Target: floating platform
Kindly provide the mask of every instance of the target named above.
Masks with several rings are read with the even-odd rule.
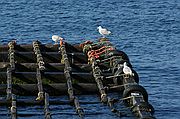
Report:
[[[69,99],[68,103],[72,104],[75,107],[76,111],[80,118],[86,118],[83,109],[80,105],[78,98],[78,95],[85,94],[99,94],[101,102],[108,105],[113,113],[117,114],[120,116],[124,116],[119,110],[114,107],[114,105],[118,105],[120,101],[123,101],[125,105],[129,108],[136,117],[146,119],[144,118],[153,119],[154,107],[148,103],[148,95],[145,89],[139,83],[139,78],[137,72],[133,68],[127,55],[122,51],[117,50],[106,38],[101,38],[95,43],[88,41],[81,44],[70,44],[61,39],[59,44],[43,44],[39,41],[35,41],[31,44],[24,45],[18,44],[14,41],[9,42],[7,45],[0,45],[0,94],[3,98],[0,98],[0,105],[6,105],[11,107],[11,117],[15,119],[18,117],[17,107],[22,104],[27,105],[39,104],[44,105],[45,118],[48,119],[52,118],[49,108],[49,104],[60,104],[63,102],[49,100],[49,96],[69,95]],[[122,99],[114,99],[107,95],[112,92],[116,92],[122,95]],[[36,100],[26,100],[18,99],[17,96],[37,96]],[[125,62],[132,72],[129,75],[123,72]]]

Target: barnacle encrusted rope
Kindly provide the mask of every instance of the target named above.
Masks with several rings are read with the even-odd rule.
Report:
[[[12,94],[11,106],[10,111],[11,111],[11,115],[12,119],[16,119],[17,117],[17,113],[16,100],[16,95],[14,94]]]
[[[107,95],[105,91],[105,89],[103,85],[103,81],[102,83],[103,78],[102,73],[99,67],[98,67],[94,57],[92,57],[90,62],[91,62],[92,69],[93,73],[93,75],[97,84],[99,91],[101,95],[101,101],[105,103],[107,102]]]
[[[44,102],[45,100],[44,105],[44,109],[45,119],[51,119],[51,114],[49,108],[49,94],[47,93],[45,93],[45,98]]]
[[[14,70],[15,68],[15,56],[14,58],[15,52],[14,48],[16,44],[16,42],[14,41],[12,41],[8,43],[9,49],[9,60],[11,69]]]
[[[74,95],[73,86],[72,86],[71,71],[72,69],[69,62],[68,57],[66,51],[65,44],[61,39],[60,44],[60,45],[59,49],[61,53],[62,57],[61,62],[63,62],[65,66],[64,70],[64,74],[67,81],[68,92],[69,96],[71,102],[73,102],[76,109],[76,111],[79,115],[81,119],[82,118],[84,117],[84,112],[82,108],[80,106],[78,98],[75,96]]]
[[[38,98],[37,96],[36,100],[43,100],[44,98],[44,93],[42,83],[41,75],[41,71],[45,69],[44,64],[43,58],[39,47],[39,42],[38,41],[34,41],[33,44],[33,49],[36,56],[38,68],[37,66],[36,71],[36,76],[38,84],[37,83],[39,93],[38,94]]]
[[[7,95],[7,99],[10,100],[12,95],[12,71],[14,71],[15,67],[15,56],[14,58],[15,53],[14,55],[15,51],[14,48],[16,43],[14,42],[16,41],[12,41],[8,43],[9,48],[8,52],[9,58],[9,62],[10,66],[8,67],[7,68],[7,91],[6,89]]]

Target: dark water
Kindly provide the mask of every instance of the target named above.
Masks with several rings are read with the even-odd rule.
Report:
[[[51,38],[52,34],[59,34],[65,38],[67,42],[78,43],[88,39],[93,40],[101,36],[97,32],[97,26],[101,25],[108,28],[112,33],[109,37],[117,48],[126,52],[130,58],[135,70],[139,73],[140,79],[140,84],[146,88],[149,94],[149,102],[155,107],[155,117],[158,119],[180,119],[180,47],[180,0],[100,0],[102,1],[96,0],[47,0],[42,1],[40,0],[0,0],[0,38],[1,44],[6,44],[11,38],[16,38],[19,44],[32,43],[32,40],[39,40],[43,43],[52,43]],[[80,105],[85,109],[86,118],[109,119],[118,118],[117,116],[111,113],[107,106],[104,106],[100,103],[98,103],[99,99],[96,95],[92,95],[88,96],[80,96],[80,101],[98,102],[93,104],[84,104]],[[56,106],[50,106],[53,118],[78,118],[73,108],[68,105],[62,105]],[[43,107],[37,106],[33,107],[23,107],[18,108],[18,112],[27,116],[27,118],[37,119],[42,118],[43,112]],[[0,114],[5,115],[0,118],[6,118],[7,108],[0,107]],[[66,100],[68,100],[66,96],[60,98]],[[129,119],[129,117],[123,117],[123,119]],[[25,115],[27,114],[32,116]]]

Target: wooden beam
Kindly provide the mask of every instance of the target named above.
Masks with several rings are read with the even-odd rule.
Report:
[[[12,84],[13,89],[12,90],[13,93],[17,95],[21,95],[32,96],[37,95],[38,91],[38,89],[37,84]],[[66,83],[56,83],[52,84],[45,84],[43,85],[44,91],[48,93],[50,95],[62,95],[67,94],[67,88]],[[76,83],[78,84],[73,84],[73,89],[74,87],[75,94],[80,94],[93,93],[97,92],[97,87],[95,83]],[[0,95],[6,95],[6,90],[7,84],[0,84]]]
[[[36,61],[36,54],[35,56],[34,52],[30,51],[32,52],[15,52],[15,58],[16,62],[27,63],[25,62],[31,63],[35,63]],[[59,58],[60,60],[61,58],[61,54],[58,52],[41,52],[42,55],[44,59],[44,62],[49,63],[55,62],[54,63],[60,62]],[[87,59],[85,55],[84,54],[84,53],[75,52],[73,53],[67,53],[70,63],[71,63],[72,59],[72,55],[73,55],[73,59],[76,64],[76,62],[81,63],[87,63]],[[0,62],[8,62],[8,52],[0,52]]]
[[[58,45],[48,44],[41,44],[40,46],[42,50],[42,51],[49,52],[53,52],[58,51]],[[15,50],[20,51],[27,52],[32,51],[33,47],[32,44],[22,44],[20,45],[16,44],[16,46]],[[73,45],[66,43],[67,49],[68,47],[67,51],[70,52],[76,52],[74,51],[78,52],[82,52],[82,50],[79,46],[79,44],[75,45]],[[9,47],[8,49],[8,45],[0,45],[0,52],[8,51]]]

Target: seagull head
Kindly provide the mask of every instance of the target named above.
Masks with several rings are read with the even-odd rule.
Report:
[[[57,42],[60,38],[58,35],[53,35],[52,38],[53,41]]]
[[[97,29],[101,29],[102,27],[103,26],[98,26]]]
[[[127,66],[127,62],[124,62],[124,66]]]

